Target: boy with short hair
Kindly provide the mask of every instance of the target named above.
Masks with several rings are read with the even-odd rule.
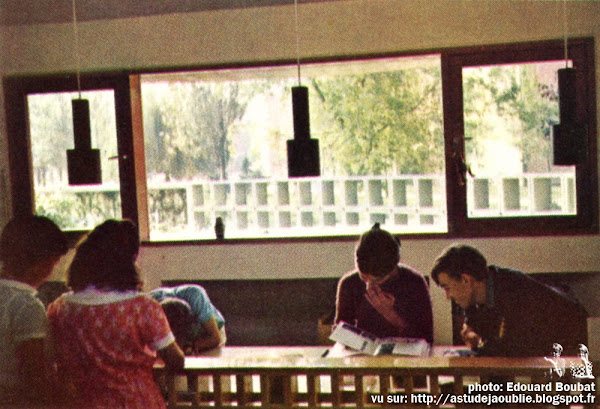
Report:
[[[24,405],[28,402],[38,404],[46,400],[48,388],[45,366],[44,343],[48,333],[48,326],[46,314],[43,304],[36,296],[36,290],[50,275],[54,267],[68,249],[66,236],[49,218],[38,216],[21,216],[13,219],[6,225],[0,238],[0,259],[2,266],[0,273],[0,363],[0,406],[9,405]]]
[[[582,304],[568,295],[541,282],[522,272],[489,264],[481,252],[474,247],[462,244],[455,244],[446,249],[437,259],[431,273],[433,280],[446,292],[447,298],[451,299],[463,309],[465,318],[461,335],[466,345],[482,356],[545,356],[556,344],[560,344],[567,355],[574,355],[579,343],[587,342],[586,311]]]

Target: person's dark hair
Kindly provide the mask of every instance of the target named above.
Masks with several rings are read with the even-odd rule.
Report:
[[[120,221],[114,220],[108,220],[95,228],[79,246],[69,269],[68,285],[75,291],[80,291],[90,286],[103,290],[109,290],[124,291],[137,289],[141,283],[135,262],[139,249],[140,243],[136,226],[129,220]]]
[[[479,281],[485,280],[488,275],[488,266],[487,261],[483,255],[474,247],[467,245],[457,244],[449,247],[438,257],[431,272],[431,276],[438,285],[438,278],[440,273],[446,273],[451,279],[459,280],[462,274],[467,274]]]
[[[355,254],[356,266],[361,273],[382,277],[388,275],[400,261],[400,243],[393,235],[386,231],[381,229],[379,223],[376,223],[371,229],[362,235],[356,247]]]
[[[28,270],[37,264],[52,257],[60,257],[67,253],[68,248],[66,236],[54,222],[43,216],[17,216],[10,221],[3,230],[0,239],[0,259],[3,263],[3,269],[16,277],[20,277]]]
[[[184,300],[174,297],[165,297],[160,303],[161,306],[166,316],[172,331],[180,347],[187,347],[185,345],[188,341],[188,333],[193,321],[193,317],[190,305]]]

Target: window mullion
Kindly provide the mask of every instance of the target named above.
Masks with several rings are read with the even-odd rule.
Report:
[[[464,133],[463,110],[462,76],[461,65],[457,57],[443,53],[442,58],[443,111],[444,115],[445,158],[446,168],[446,194],[448,217],[448,229],[450,234],[458,234],[463,230],[467,215],[466,202],[466,188],[464,168]]]

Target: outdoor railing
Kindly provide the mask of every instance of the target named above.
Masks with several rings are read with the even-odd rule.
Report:
[[[576,206],[575,177],[573,172],[567,173],[530,173],[518,176],[504,177],[484,177],[480,176],[469,180],[467,187],[469,217],[499,217],[565,215],[576,215]]]
[[[402,175],[383,177],[300,178],[296,179],[253,179],[229,181],[199,181],[148,183],[148,210],[152,240],[174,240],[215,237],[213,227],[217,216],[222,218],[226,227],[225,238],[311,236],[358,234],[378,222],[394,233],[447,232],[446,192],[445,177],[438,175]],[[573,174],[549,174],[528,174],[512,177],[481,177],[469,179],[467,186],[469,217],[535,216],[553,214],[575,214],[575,179]],[[105,184],[100,186],[69,187],[58,189],[37,189],[37,204],[44,214],[70,214],[62,227],[69,229],[89,228],[108,217],[119,217],[120,211],[119,187]]]
[[[164,200],[168,197],[167,202],[180,204],[177,213],[186,215],[186,223],[180,225],[186,230],[183,235],[196,235],[204,233],[210,237],[214,237],[213,226],[217,217],[221,217],[226,225],[226,237],[284,237],[289,236],[355,234],[378,222],[396,231],[417,232],[444,231],[446,226],[445,185],[441,176],[412,176],[380,177],[313,178],[274,180],[257,179],[215,182],[154,184],[149,187],[149,211],[151,224],[157,238],[169,233],[173,214],[164,212]]]

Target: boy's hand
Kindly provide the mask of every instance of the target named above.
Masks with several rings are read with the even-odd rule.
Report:
[[[478,346],[481,341],[481,337],[466,324],[463,324],[460,335],[463,340],[467,346],[473,350],[477,349]]]
[[[406,321],[400,317],[394,309],[395,301],[395,297],[394,295],[384,291],[376,284],[368,283],[367,288],[366,297],[369,303],[390,323],[399,329],[400,331],[407,326]]]
[[[377,311],[381,313],[384,317],[391,312],[395,312],[393,309],[395,302],[395,297],[391,294],[384,291],[376,284],[368,283],[367,288],[366,297],[369,302]]]

